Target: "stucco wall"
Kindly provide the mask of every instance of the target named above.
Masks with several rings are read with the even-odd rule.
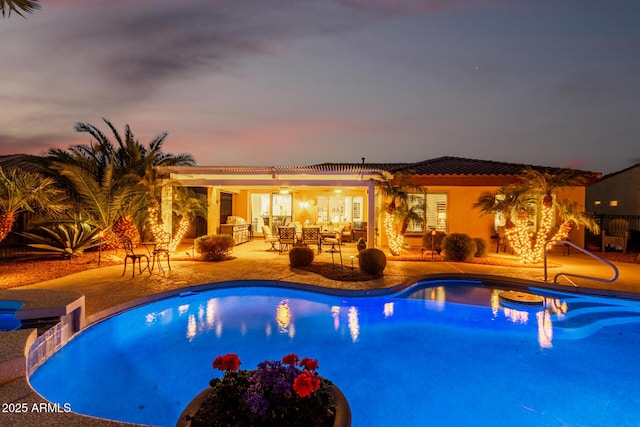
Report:
[[[427,190],[431,193],[440,193],[444,192],[448,194],[447,207],[447,234],[454,233],[463,233],[473,237],[484,238],[489,244],[489,250],[495,249],[496,241],[491,239],[494,222],[494,214],[482,214],[479,209],[472,207],[483,192],[495,192],[499,187],[487,186],[471,186],[467,187],[445,186],[430,186]],[[577,202],[580,209],[585,211],[585,187],[575,187],[558,192],[558,200],[567,199]],[[581,246],[584,246],[584,228],[577,229],[573,228],[569,236],[571,241]],[[422,236],[409,235],[405,237],[405,242],[412,247],[422,247]],[[382,243],[386,246],[386,237],[382,236]],[[556,225],[561,224],[557,218]]]
[[[587,210],[596,214],[617,215],[640,215],[640,165],[620,172],[604,179],[588,187],[586,191]],[[617,201],[617,206],[610,206],[610,201]],[[596,200],[600,201],[600,206],[595,205]]]

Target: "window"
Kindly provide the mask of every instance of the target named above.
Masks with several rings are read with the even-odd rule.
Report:
[[[594,202],[594,206],[601,206],[601,201],[599,200],[595,200]]]
[[[262,230],[262,226],[266,225],[270,226],[270,194],[266,193],[253,193],[251,196],[251,215],[252,221],[251,221],[254,232]]]
[[[331,196],[318,196],[317,207],[318,205],[318,218],[317,222],[322,223],[333,222],[331,223],[352,222],[354,208],[358,210],[358,214],[360,215],[361,203],[356,207],[354,207],[352,196]]]
[[[408,206],[410,210],[421,217],[425,221],[415,220],[411,220],[407,229],[407,233],[423,233],[425,224],[428,229],[435,229],[439,231],[446,232],[447,228],[447,203],[448,195],[445,193],[412,193],[408,195]]]
[[[612,207],[617,207],[618,205],[618,201],[616,200],[612,200],[609,202],[609,206]]]

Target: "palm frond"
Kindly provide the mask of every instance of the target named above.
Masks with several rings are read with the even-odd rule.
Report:
[[[0,0],[0,12],[3,17],[9,17],[12,12],[16,13],[24,18],[26,16],[22,13],[32,13],[36,10],[42,9],[38,0]]]

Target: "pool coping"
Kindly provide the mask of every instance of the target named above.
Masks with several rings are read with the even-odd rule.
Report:
[[[0,291],[0,300],[4,297],[25,302],[20,317],[31,318],[35,316],[54,317],[74,314],[73,326],[78,328],[58,347],[49,356],[88,327],[128,310],[153,302],[177,296],[214,290],[236,288],[245,285],[281,288],[308,291],[341,297],[358,298],[389,295],[402,296],[403,292],[422,282],[450,282],[454,281],[477,282],[483,285],[532,289],[540,289],[597,296],[636,300],[640,301],[640,294],[627,292],[578,287],[538,281],[483,274],[455,273],[435,273],[415,277],[401,284],[388,288],[364,290],[345,290],[277,280],[234,280],[189,286],[142,297],[106,309],[84,318],[84,296],[76,292],[47,290],[33,291],[31,295],[19,290]],[[18,329],[20,330],[0,333],[0,343],[11,348],[8,358],[0,359],[0,399],[2,403],[26,404],[31,410],[25,413],[10,413],[8,417],[2,416],[10,423],[24,425],[41,425],[44,414],[33,409],[42,405],[52,411],[46,413],[47,424],[53,426],[136,426],[141,425],[88,416],[72,412],[59,411],[61,403],[57,406],[47,407],[48,402],[32,388],[29,382],[30,369],[28,361],[38,337],[36,329]],[[11,373],[4,378],[2,373],[5,369]],[[28,301],[24,301],[24,296],[29,296]],[[72,301],[68,300],[77,297]]]

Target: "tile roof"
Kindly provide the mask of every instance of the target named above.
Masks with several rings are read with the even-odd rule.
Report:
[[[621,170],[614,172],[608,174],[603,176],[600,181],[602,181],[617,175],[620,174],[625,173],[633,169],[640,167],[640,163],[637,163],[633,165]]]
[[[27,171],[34,172],[41,172],[45,170],[44,167],[39,165],[39,163],[42,159],[41,157],[32,155],[22,154],[15,154],[11,155],[0,155],[0,167],[6,170],[10,170],[15,168],[19,168]]]
[[[404,165],[388,170],[394,173],[403,173],[423,175],[518,175],[522,173],[525,168],[530,167],[536,170],[545,170],[551,172],[563,170],[560,168],[556,168],[522,164],[483,160],[446,156],[410,164]],[[592,174],[591,172],[577,171],[586,174]]]

